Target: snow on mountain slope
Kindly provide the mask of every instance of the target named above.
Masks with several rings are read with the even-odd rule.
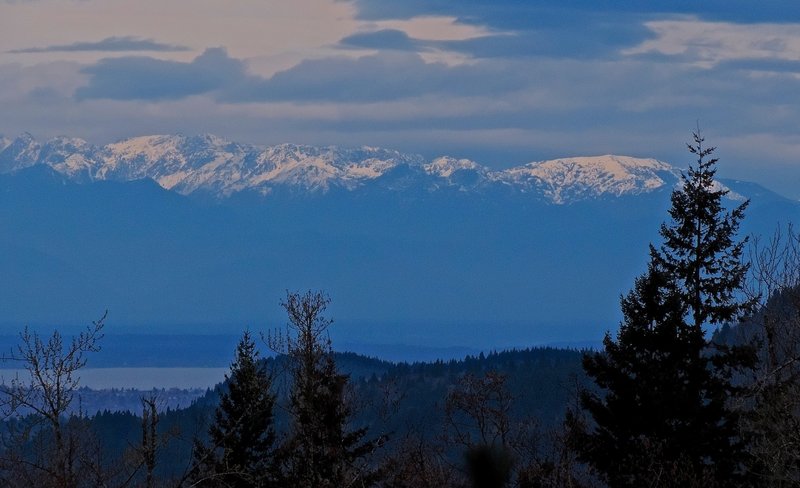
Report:
[[[0,173],[6,173],[18,170],[36,164],[38,161],[41,149],[41,145],[35,141],[32,135],[26,132],[19,136],[0,152]]]
[[[471,170],[485,174],[487,173],[486,169],[473,161],[466,159],[457,159],[450,157],[444,156],[435,159],[431,162],[424,165],[423,167],[428,174],[446,178],[451,176],[454,172],[462,170]]]
[[[163,187],[185,195],[201,191],[221,199],[242,191],[253,191],[266,195],[279,186],[298,192],[325,192],[335,187],[351,191],[391,173],[393,178],[403,178],[403,185],[391,179],[386,191],[406,191],[413,187],[424,192],[451,187],[463,192],[479,192],[498,186],[533,195],[556,205],[608,196],[638,195],[680,183],[679,170],[662,161],[611,155],[567,158],[533,163],[504,170],[492,171],[471,160],[443,156],[426,162],[422,157],[374,147],[346,148],[283,144],[267,147],[235,143],[213,135],[188,136],[176,135],[155,135],[130,138],[100,147],[75,138],[58,137],[41,144],[26,133],[11,141],[0,140],[0,173],[12,172],[35,164],[45,164],[75,181],[152,179]],[[731,193],[730,198],[744,198]]]
[[[49,165],[54,169],[72,179],[83,182],[92,180],[94,171],[99,163],[92,158],[98,149],[79,138],[57,137],[45,143],[40,150],[37,163]]]
[[[10,139],[0,134],[0,152],[4,150],[7,147],[13,142],[12,139]]]
[[[332,146],[320,148],[311,146],[301,146],[290,144],[283,144],[269,147],[260,154],[258,160],[260,168],[249,180],[249,187],[256,187],[268,182],[294,186],[309,190],[326,190],[333,186],[341,186],[351,190],[357,187],[360,182],[380,177],[387,171],[401,164],[410,164],[419,165],[423,161],[417,156],[409,156],[398,152],[365,146],[357,149],[344,149]]]
[[[263,148],[233,143],[211,135],[193,137],[175,136],[150,136],[128,139],[106,146],[102,153],[103,165],[97,170],[97,177],[103,179],[121,179],[152,178],[165,188],[187,194],[200,190],[223,196],[249,189],[262,189],[276,185],[294,186],[309,191],[326,191],[332,186],[341,186],[351,189],[361,180],[376,178],[399,163],[421,163],[418,157],[404,155],[399,152],[367,147],[356,149],[323,148],[285,144]]]
[[[216,192],[222,190],[220,182],[235,184],[241,176],[241,168],[247,153],[247,148],[214,136],[206,135],[193,137],[157,135],[131,138],[107,145],[101,150],[102,165],[97,172],[97,179],[128,180],[146,178],[151,178],[164,188],[174,190],[183,194],[188,194],[201,188]]]
[[[618,196],[644,193],[657,189],[667,184],[674,184],[678,179],[679,171],[668,164],[654,159],[642,159],[623,156],[605,155],[606,156],[569,158],[530,163],[521,167],[513,168],[497,174],[498,180],[508,184],[517,185],[528,191],[537,191],[553,202],[558,204],[581,199],[605,195]]]

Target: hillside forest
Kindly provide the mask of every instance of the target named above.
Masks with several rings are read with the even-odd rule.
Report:
[[[243,332],[232,358],[227,380],[185,409],[161,408],[157,394],[141,398],[141,413],[103,411],[92,415],[80,409],[80,371],[101,346],[107,318],[103,315],[73,338],[22,330],[18,346],[7,359],[30,373],[1,386],[0,401],[3,417],[0,434],[0,485],[7,487],[539,487],[674,487],[799,486],[800,476],[800,235],[789,226],[768,239],[740,237],[739,226],[746,217],[748,202],[726,203],[726,189],[715,182],[717,160],[698,130],[688,148],[695,161],[672,191],[671,205],[660,230],[660,241],[650,245],[647,266],[619,302],[623,318],[617,329],[607,333],[599,351],[540,348],[511,350],[430,363],[395,363],[335,351],[329,334],[334,322],[325,314],[331,299],[322,291],[287,292],[281,303],[287,316],[286,328]],[[259,343],[276,354],[262,358]],[[536,297],[530,297],[531,317],[536,315]]]

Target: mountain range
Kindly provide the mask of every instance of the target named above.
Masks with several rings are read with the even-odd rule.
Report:
[[[652,191],[675,182],[679,171],[668,164],[654,159],[640,159],[622,156],[580,157],[532,163],[504,170],[494,171],[473,161],[445,156],[426,161],[420,156],[367,146],[351,149],[284,144],[265,147],[236,143],[211,135],[190,137],[170,135],[136,137],[98,147],[78,138],[58,137],[42,143],[25,133],[14,139],[0,138],[0,173],[9,173],[39,164],[47,165],[71,180],[84,183],[101,180],[124,181],[151,179],[164,188],[184,195],[205,194],[222,199],[241,193],[267,195],[276,190],[286,189],[296,192],[324,193],[334,189],[356,191],[370,185],[381,184],[388,190],[409,189],[401,181],[416,177],[416,186],[431,191],[446,188],[478,193],[498,189],[529,194],[550,203],[565,204],[588,198],[631,195]]]
[[[481,347],[504,347],[554,341],[596,341],[619,321],[618,298],[645,268],[648,242],[655,241],[681,170],[663,161],[622,156],[571,157],[494,171],[471,160],[442,157],[431,159],[374,147],[348,148],[291,145],[259,146],[231,142],[215,136],[162,135],[131,138],[103,146],[64,136],[41,142],[27,133],[13,139],[0,137],[0,323],[8,332],[25,324],[85,324],[107,308],[119,332],[235,332],[247,326],[260,329],[283,325],[278,302],[287,289],[322,288],[330,293],[340,339],[354,343]],[[800,221],[800,205],[753,183],[721,179],[731,204],[751,199],[742,233],[768,235],[781,223]]]

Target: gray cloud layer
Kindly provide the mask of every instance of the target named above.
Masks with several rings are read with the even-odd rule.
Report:
[[[193,95],[205,93],[235,84],[245,77],[245,68],[242,62],[229,57],[223,48],[213,48],[206,51],[190,63],[160,60],[147,57],[125,57],[104,59],[96,64],[83,69],[82,72],[90,76],[88,85],[77,90],[76,95],[77,99],[156,100],[180,99]]]
[[[568,25],[577,25],[588,16],[602,15],[610,18],[635,16],[696,15],[707,20],[742,22],[774,22],[783,23],[800,21],[800,3],[783,0],[761,0],[757,4],[750,0],[706,0],[702,2],[691,0],[624,0],[608,1],[586,0],[563,0],[556,2],[521,0],[475,0],[467,2],[454,2],[450,0],[354,0],[361,18],[374,20],[383,19],[406,19],[421,15],[447,15],[457,17],[464,22],[490,26],[500,29],[527,29],[537,26],[562,27]]]
[[[166,44],[157,42],[151,39],[145,39],[129,36],[118,36],[106,38],[102,40],[94,42],[78,42],[70,44],[28,48],[12,50],[6,52],[13,53],[37,53],[60,52],[121,52],[140,51],[163,52],[172,52],[187,51],[191,49],[185,46]]]
[[[77,99],[156,100],[182,99],[189,96],[213,92],[219,100],[228,102],[281,101],[308,102],[349,102],[360,103],[395,100],[437,93],[446,96],[474,96],[512,91],[523,88],[527,82],[523,74],[500,65],[461,66],[449,67],[440,63],[425,63],[417,54],[387,53],[354,59],[344,57],[305,61],[268,79],[247,74],[243,62],[232,58],[221,48],[207,49],[201,56],[188,63],[161,60],[145,57],[126,57],[105,59],[83,70],[89,77],[89,83],[76,92]]]

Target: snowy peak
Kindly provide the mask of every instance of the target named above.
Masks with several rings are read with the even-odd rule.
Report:
[[[335,188],[351,191],[370,185],[392,192],[422,192],[453,191],[485,194],[495,191],[523,193],[552,204],[569,204],[582,200],[643,194],[680,183],[679,171],[663,161],[612,155],[566,158],[532,163],[504,170],[493,171],[473,161],[445,156],[427,161],[420,156],[369,146],[349,148],[285,144],[262,146],[236,143],[210,134],[196,136],[158,135],[134,137],[103,146],[95,146],[77,138],[58,137],[41,144],[26,132],[13,140],[0,138],[0,173],[8,173],[37,164],[47,165],[70,180],[86,183],[98,180],[129,181],[139,179],[152,179],[164,188],[186,195],[198,192],[222,199],[240,192],[252,192],[266,196],[278,187],[294,193],[323,193]],[[745,198],[732,192],[728,198]]]
[[[41,147],[38,163],[42,163],[71,178],[80,181],[91,181],[93,170],[97,163],[91,158],[97,149],[82,139],[61,136],[50,140]]]
[[[345,149],[334,146],[322,147],[283,144],[269,147],[258,156],[259,171],[251,178],[251,187],[269,182],[294,186],[313,191],[319,190],[324,191],[333,186],[340,186],[352,190],[364,181],[378,178],[393,168],[401,164],[421,164],[421,158],[407,155],[394,151],[365,146],[353,149]]]
[[[32,165],[37,163],[41,149],[41,145],[34,139],[32,135],[26,132],[22,134],[7,145],[0,153],[0,174],[15,171]]]
[[[565,158],[532,163],[505,171],[498,175],[498,179],[507,183],[519,185],[526,190],[539,192],[546,198],[557,204],[607,195],[612,196],[633,195],[652,191],[677,180],[679,172],[667,163],[653,159],[643,159],[623,156],[605,155],[606,156]]]
[[[207,187],[213,191],[221,191],[219,179],[224,179],[236,183],[236,174],[232,174],[231,170],[241,166],[247,152],[246,148],[218,137],[209,135],[189,137],[178,135],[157,135],[130,138],[105,146],[101,152],[102,164],[98,169],[96,178],[103,179],[128,180],[146,178],[151,178],[161,186],[185,194]]]
[[[469,171],[475,171],[484,175],[489,172],[486,168],[468,159],[457,159],[447,156],[435,158],[432,162],[424,165],[425,173],[445,178],[451,177],[455,172],[464,170]]]
[[[102,179],[123,179],[152,178],[163,187],[184,194],[203,191],[222,197],[246,190],[256,190],[266,195],[274,185],[289,186],[304,191],[326,191],[335,185],[354,190],[361,181],[377,178],[398,164],[421,164],[421,158],[383,149],[368,147],[349,149],[282,144],[266,147],[239,144],[211,135],[190,137],[157,135],[132,138],[110,144],[101,151],[102,164],[98,168],[96,177]]]

